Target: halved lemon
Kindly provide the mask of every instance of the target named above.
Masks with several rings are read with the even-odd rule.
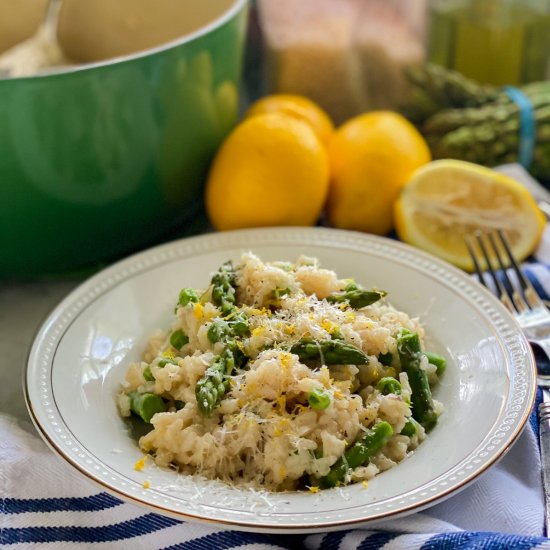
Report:
[[[408,183],[403,187],[395,204],[395,222],[397,234],[402,241],[427,251],[465,270],[472,271],[474,267],[464,241],[466,235],[473,235],[477,230],[486,231],[499,228],[504,230],[510,242],[512,251],[520,262],[534,251],[541,237],[545,224],[545,218],[527,189],[520,183],[491,169],[467,162],[455,160],[437,160],[417,169]]]

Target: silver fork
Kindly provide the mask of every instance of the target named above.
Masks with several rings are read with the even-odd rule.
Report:
[[[466,244],[480,282],[498,295],[500,300],[514,316],[533,349],[536,356],[542,352],[550,362],[550,311],[539,296],[529,280],[525,275],[513,255],[505,233],[501,229],[491,232],[483,232],[479,231],[465,239]],[[539,429],[543,483],[545,498],[545,535],[548,536],[550,529],[550,374],[543,372],[537,364],[537,384],[542,389],[543,401],[539,407],[540,422]],[[512,282],[507,270],[510,266],[517,278],[517,283]],[[501,271],[504,282],[498,278],[494,264],[496,260],[497,269]],[[485,280],[488,272],[494,288]]]

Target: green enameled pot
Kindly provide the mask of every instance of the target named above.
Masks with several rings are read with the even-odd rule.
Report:
[[[27,278],[92,268],[159,241],[168,235],[185,234],[203,214],[203,185],[212,156],[236,121],[247,12],[247,0],[233,0],[215,19],[193,33],[152,49],[102,62],[90,63],[27,78],[0,79],[0,278]]]

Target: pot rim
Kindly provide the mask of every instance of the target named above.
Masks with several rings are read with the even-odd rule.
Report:
[[[0,82],[10,82],[27,80],[41,78],[46,78],[60,76],[77,72],[91,70],[100,67],[115,65],[161,53],[180,46],[201,37],[218,28],[235,17],[247,4],[249,0],[233,0],[233,4],[219,16],[200,28],[192,32],[159,45],[130,54],[113,57],[105,60],[59,67],[54,67],[42,71],[37,74],[17,77],[8,77],[0,76]]]

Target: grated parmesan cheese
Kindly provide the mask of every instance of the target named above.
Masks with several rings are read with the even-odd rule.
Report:
[[[406,376],[395,364],[388,368],[377,361],[378,354],[396,351],[395,334],[402,327],[417,331],[422,339],[425,333],[418,320],[398,311],[385,301],[353,311],[347,302],[332,304],[323,298],[344,288],[351,281],[337,278],[334,272],[319,267],[317,260],[305,257],[292,264],[285,262],[264,263],[252,253],[245,253],[236,268],[237,309],[224,317],[211,300],[211,288],[201,292],[201,302],[177,308],[170,331],[181,330],[190,340],[179,351],[169,346],[169,333],[157,331],[148,346],[143,360],[128,367],[125,386],[117,398],[121,414],[129,415],[129,392],[148,390],[161,396],[171,404],[166,412],[158,413],[151,419],[153,429],[139,440],[140,448],[150,453],[157,465],[176,468],[185,473],[273,491],[293,490],[301,486],[315,494],[319,489],[317,482],[355,441],[377,420],[386,420],[393,426],[395,435],[371,463],[355,469],[345,480],[362,482],[366,488],[368,479],[400,461],[426,437],[422,430],[411,438],[398,434],[410,416],[410,387]],[[249,358],[246,367],[231,373],[225,394],[210,417],[203,416],[198,407],[195,388],[225,344],[208,340],[208,330],[214,321],[230,322],[238,313],[246,316],[250,328],[249,335],[237,339],[237,347]],[[370,358],[369,365],[331,365],[303,363],[289,349],[303,337],[321,341],[337,337],[360,349]],[[398,376],[403,388],[402,394],[385,396],[374,388],[380,376]],[[327,391],[331,398],[328,407],[317,411],[309,405],[308,395],[314,389]],[[149,364],[154,382],[144,380],[142,372]],[[141,472],[149,454],[135,463],[134,468]],[[431,382],[437,382],[435,371],[430,369]],[[184,407],[175,408],[175,402],[184,402]]]

